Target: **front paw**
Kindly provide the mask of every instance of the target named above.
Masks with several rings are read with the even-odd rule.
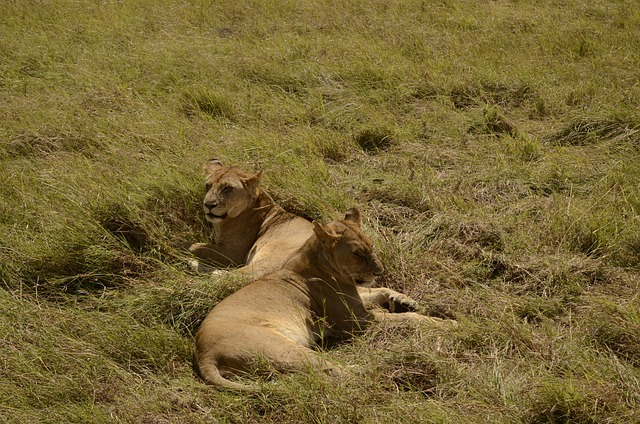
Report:
[[[394,313],[413,312],[417,311],[419,307],[418,303],[409,297],[403,294],[399,293],[394,293],[389,296],[389,301],[388,308],[389,312]]]
[[[216,274],[218,270],[215,268],[207,265],[197,260],[190,260],[189,263],[190,268],[194,271],[199,273],[210,274]]]
[[[210,245],[206,243],[192,243],[188,249],[191,253],[200,258],[206,258],[208,253],[211,249],[210,250]]]

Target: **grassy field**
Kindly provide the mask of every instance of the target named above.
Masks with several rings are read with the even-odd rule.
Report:
[[[420,423],[640,423],[640,10],[636,1],[452,1],[448,0],[294,1],[64,1],[6,0],[0,4],[0,422],[53,422],[207,423],[211,422]],[[248,170],[264,169],[263,185],[283,207],[312,219],[331,221],[351,206],[358,206],[387,270],[379,282],[414,297],[428,315],[457,318],[457,329],[379,325],[353,341],[325,352],[332,360],[358,366],[347,380],[301,375],[276,376],[259,395],[220,392],[199,382],[190,368],[194,331],[214,304],[243,284],[236,276],[213,277],[190,272],[182,245],[211,237],[200,206],[204,188],[202,164],[212,156]]]

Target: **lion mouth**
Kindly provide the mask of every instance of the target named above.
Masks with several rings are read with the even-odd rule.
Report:
[[[375,280],[375,277],[372,277],[368,278],[355,278],[354,280],[356,284],[356,285],[364,287],[370,287],[374,284]]]
[[[226,218],[228,214],[226,213],[222,215],[218,215],[211,213],[207,213],[206,215],[206,219],[209,221],[215,221],[222,220]]]

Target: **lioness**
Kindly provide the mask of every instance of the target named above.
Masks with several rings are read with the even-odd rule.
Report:
[[[386,316],[392,319],[442,321],[411,312],[400,314],[387,314],[381,310],[371,311],[366,308],[355,284],[359,282],[370,283],[383,272],[383,266],[373,251],[371,242],[361,230],[360,213],[352,208],[342,220],[323,225],[314,222],[312,234],[298,251],[287,260],[282,269],[245,286],[216,305],[203,322],[196,335],[195,366],[202,379],[207,383],[229,389],[254,390],[258,387],[227,380],[228,376],[235,373],[257,371],[259,361],[265,361],[278,371],[336,370],[333,365],[325,361],[312,349],[320,340],[333,335],[348,335],[361,330],[374,320]]]
[[[313,226],[310,222],[284,210],[259,186],[261,171],[253,174],[246,173],[236,167],[224,166],[218,159],[212,159],[205,164],[206,184],[206,192],[203,202],[205,217],[212,224],[214,235],[214,244],[194,243],[189,249],[195,256],[217,267],[244,266],[242,271],[254,277],[258,277],[279,269],[290,255],[298,249],[311,234]]]
[[[194,263],[194,268],[205,272],[210,270],[206,262],[218,267],[233,267],[242,266],[241,272],[255,279],[280,269],[291,255],[298,250],[313,233],[313,224],[305,219],[288,212],[278,205],[259,185],[261,172],[250,174],[231,166],[224,166],[218,159],[211,159],[205,164],[206,184],[206,192],[203,203],[205,217],[213,226],[214,244],[193,243],[188,250],[206,263]],[[392,312],[399,312],[417,310],[418,304],[407,296],[387,288],[368,288],[375,281],[372,279],[359,289],[361,297],[369,304],[383,306]]]

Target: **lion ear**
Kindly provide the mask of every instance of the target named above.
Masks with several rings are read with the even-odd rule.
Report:
[[[253,189],[257,188],[260,182],[261,177],[262,173],[262,170],[261,170],[250,176],[245,178],[242,180],[246,187],[250,188],[248,189]]]
[[[349,209],[345,215],[345,221],[348,221],[353,223],[359,226],[361,226],[362,221],[361,220],[361,215],[358,209],[354,207],[354,208]]]
[[[332,242],[337,238],[336,234],[327,227],[315,221],[312,222],[314,228],[313,229],[316,236],[322,243]]]
[[[215,171],[223,166],[222,162],[220,160],[216,159],[210,159],[210,160],[206,162],[204,166],[204,170],[206,175],[209,175]]]

